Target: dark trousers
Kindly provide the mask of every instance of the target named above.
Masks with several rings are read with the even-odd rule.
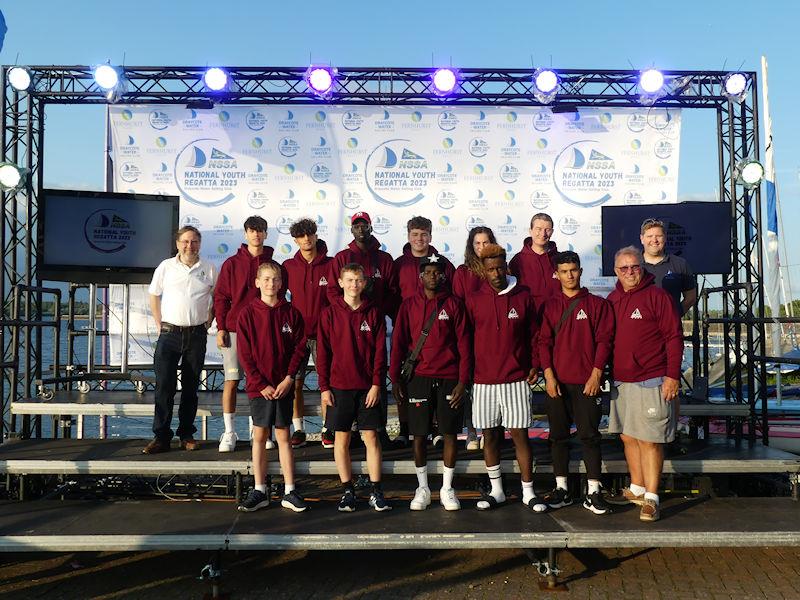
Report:
[[[583,394],[583,385],[577,385],[560,383],[561,397],[555,398],[547,396],[547,411],[550,429],[549,434],[554,475],[559,476],[568,476],[570,426],[574,422],[577,428],[577,435],[582,444],[582,455],[586,468],[588,479],[599,480],[601,473],[601,452],[600,447],[601,435],[598,430],[602,414],[600,396],[588,397]]]
[[[174,437],[171,427],[174,404],[174,397],[177,387],[177,369],[180,361],[181,367],[181,399],[179,409],[179,425],[176,433],[180,440],[191,438],[195,431],[194,421],[196,416],[198,399],[197,391],[205,357],[207,337],[205,325],[202,325],[173,332],[162,332],[158,339],[154,356],[154,367],[156,380],[155,389],[155,411],[153,425],[153,431],[156,438],[167,443]]]

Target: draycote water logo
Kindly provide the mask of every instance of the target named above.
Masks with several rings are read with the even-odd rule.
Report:
[[[149,122],[151,126],[155,129],[159,130],[163,130],[167,128],[171,123],[171,119],[167,113],[157,110],[155,110],[149,113]]]
[[[393,207],[404,207],[412,205],[422,200],[429,185],[435,178],[435,172],[428,164],[426,158],[408,147],[409,139],[393,139],[380,144],[368,155],[365,166],[366,184],[376,201]]]
[[[363,121],[363,117],[359,113],[352,111],[348,111],[343,113],[341,121],[344,128],[350,131],[355,131],[359,130],[362,125]]]
[[[136,234],[127,220],[120,216],[112,209],[100,209],[90,214],[84,225],[84,237],[91,248],[103,253],[110,254],[123,250]]]
[[[558,192],[568,203],[583,207],[598,206],[610,200],[617,184],[623,181],[623,173],[617,167],[613,158],[596,149],[597,140],[584,140],[567,145],[557,156],[553,168],[553,182]]]
[[[235,197],[234,191],[242,180],[246,180],[246,172],[238,163],[246,158],[237,158],[219,149],[220,140],[213,138],[201,138],[188,143],[176,156],[174,168],[176,185],[187,201],[197,205],[210,207],[223,205]],[[253,164],[253,171],[257,169],[257,164]]]

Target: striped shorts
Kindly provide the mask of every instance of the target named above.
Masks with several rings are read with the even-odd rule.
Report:
[[[506,428],[525,429],[531,426],[532,418],[531,388],[525,379],[517,382],[497,384],[473,384],[473,423],[476,428],[491,428],[501,426]]]

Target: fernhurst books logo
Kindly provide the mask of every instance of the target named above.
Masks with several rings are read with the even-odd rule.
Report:
[[[412,148],[408,139],[392,139],[380,144],[371,151],[365,163],[366,183],[369,190],[377,202],[394,207],[405,207],[413,205],[423,199],[428,188],[435,178],[435,171],[429,166],[427,158]]]
[[[111,254],[124,250],[134,237],[136,232],[131,226],[129,221],[112,209],[99,209],[88,216],[84,224],[84,237],[89,246],[96,251],[106,254]]]

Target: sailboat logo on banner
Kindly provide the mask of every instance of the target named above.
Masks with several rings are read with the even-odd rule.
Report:
[[[392,139],[380,144],[369,153],[365,165],[366,182],[369,190],[377,202],[394,207],[408,207],[425,198],[425,193],[435,178],[435,171],[430,167],[426,158],[411,147],[411,141],[407,139]]]
[[[214,138],[199,138],[188,143],[176,155],[174,166],[175,182],[183,198],[188,202],[196,205],[210,207],[220,206],[234,199],[240,183],[245,181],[248,173],[256,173],[258,169],[258,160],[245,156],[234,156],[228,151],[221,149],[221,140]]]
[[[561,197],[568,203],[582,207],[592,207],[601,205],[611,199],[613,193],[623,181],[623,172],[618,168],[615,159],[598,149],[598,140],[582,140],[568,145],[556,156],[553,167],[553,182]]]

